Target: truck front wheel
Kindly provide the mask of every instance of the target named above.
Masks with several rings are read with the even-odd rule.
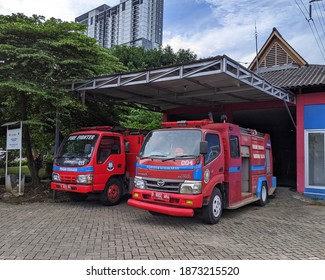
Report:
[[[203,207],[202,212],[203,219],[206,223],[211,224],[219,223],[218,222],[221,218],[223,207],[223,205],[221,192],[219,188],[214,188],[214,189],[211,195],[210,200],[207,206]]]
[[[106,206],[110,206],[117,205],[120,201],[122,197],[123,192],[122,188],[122,184],[119,179],[113,178],[109,180],[104,190],[101,194],[100,199],[102,204]]]

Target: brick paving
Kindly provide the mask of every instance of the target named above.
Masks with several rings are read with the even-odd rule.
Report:
[[[220,222],[215,225],[205,225],[199,217],[185,218],[162,216],[153,216],[145,211],[128,206],[125,199],[120,205],[112,207],[104,207],[96,199],[78,203],[68,202],[48,202],[17,205],[0,202],[0,260],[24,259],[29,260],[57,260],[110,259],[114,260],[133,259],[158,260],[167,259],[179,260],[210,259],[232,260],[249,259],[320,259],[325,260],[325,205],[305,198],[287,188],[282,187],[278,189],[276,197],[270,200],[266,207],[258,207],[251,205],[235,210],[225,210]]]

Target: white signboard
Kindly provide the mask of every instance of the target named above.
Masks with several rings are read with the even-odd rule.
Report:
[[[16,150],[21,149],[21,128],[16,128],[18,129],[13,129],[7,130],[7,150]]]

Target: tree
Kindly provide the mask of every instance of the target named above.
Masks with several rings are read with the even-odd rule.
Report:
[[[162,116],[162,114],[158,112],[152,112],[144,109],[138,108],[130,108],[127,113],[123,115],[123,117],[121,121],[121,125],[130,128],[149,130],[155,129],[161,126]]]
[[[24,124],[23,131],[23,136],[29,168],[33,184],[37,185],[39,181],[38,171],[33,155],[33,141],[37,136],[53,129],[56,117],[55,112],[60,112],[60,116],[68,119],[71,115],[71,107],[78,111],[79,116],[88,110],[80,103],[76,97],[69,93],[66,85],[70,82],[95,76],[104,75],[124,71],[125,67],[106,49],[98,46],[97,41],[84,35],[85,26],[70,22],[65,22],[52,18],[48,20],[41,16],[34,15],[30,17],[20,14],[14,14],[10,16],[0,15],[0,89],[2,110],[7,112],[8,121],[22,120]]]
[[[178,64],[195,61],[198,56],[188,49],[189,50],[179,49],[176,53],[169,45],[164,48],[161,47],[156,49],[148,50],[141,47],[135,47],[123,45],[119,45],[111,49],[111,54],[115,56],[127,67],[128,71],[137,71],[146,69],[151,68],[156,68],[171,65]]]

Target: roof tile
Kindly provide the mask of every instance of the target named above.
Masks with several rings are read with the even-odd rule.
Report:
[[[271,69],[269,71],[266,69],[257,74],[267,81],[276,86],[281,87],[287,89],[296,87],[309,86],[314,86],[325,85],[325,65],[306,65],[306,66],[275,70]]]

